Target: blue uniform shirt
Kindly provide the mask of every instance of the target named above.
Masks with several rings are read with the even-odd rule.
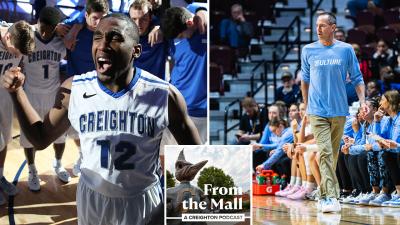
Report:
[[[91,31],[85,27],[81,30],[80,30],[77,36],[77,42],[75,47],[73,51],[67,50],[67,61],[68,59],[67,68],[67,72],[68,76],[79,75],[90,71],[95,70],[95,65],[92,56],[93,30]]]
[[[349,154],[353,155],[357,155],[360,154],[365,151],[365,144],[370,143],[368,144],[372,144],[372,150],[374,151],[378,151],[380,148],[378,144],[371,138],[367,136],[367,133],[371,133],[373,129],[374,124],[372,124],[367,127],[363,126],[360,126],[360,128],[358,132],[354,134],[355,138],[355,143],[349,149]]]
[[[176,87],[181,92],[185,99],[190,117],[191,116],[196,117],[207,117],[207,34],[194,33],[191,38],[177,39],[171,44],[170,53],[175,62],[174,66],[172,70],[170,83]]]
[[[160,43],[157,44],[152,47],[151,46],[148,42],[148,35],[147,35],[140,37],[140,43],[142,47],[142,52],[139,58],[135,59],[134,61],[134,65],[149,72],[154,75],[155,75],[161,79],[165,80],[165,67],[167,55],[167,50],[165,45],[164,42]]]
[[[324,46],[318,41],[304,46],[302,50],[301,61],[302,80],[309,84],[307,114],[323,117],[329,117],[344,116],[348,115],[348,108],[346,90],[346,76],[348,72],[350,75],[350,79],[355,87],[359,85],[364,84],[362,75],[360,71],[358,62],[353,49],[351,45],[340,41],[335,40],[331,46]]]

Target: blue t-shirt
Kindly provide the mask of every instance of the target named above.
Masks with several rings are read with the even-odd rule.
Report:
[[[175,62],[172,70],[170,83],[176,87],[181,92],[185,99],[190,117],[191,116],[196,117],[207,117],[207,34],[194,33],[192,37],[188,39],[187,38],[181,39],[175,39],[170,48],[170,54]]]
[[[80,30],[77,36],[77,42],[75,47],[73,51],[67,50],[67,61],[68,59],[67,68],[67,75],[70,76],[82,74],[90,71],[95,70],[95,65],[92,56],[93,32],[85,27],[81,30]]]
[[[398,114],[392,118],[392,117],[388,116],[384,116],[381,120],[381,121],[376,123],[374,127],[374,133],[386,139],[394,140],[397,144],[398,142],[398,147],[394,149],[389,149],[386,151],[395,152],[400,152],[400,148],[399,143],[400,145],[400,112],[398,112]]]
[[[293,132],[291,128],[286,128],[286,129],[282,131],[281,138],[279,141],[277,148],[276,148],[274,153],[262,164],[264,169],[271,169],[271,168],[285,153],[282,148],[284,144],[289,143],[293,143],[294,138],[293,137]]]
[[[346,76],[349,72],[351,82],[355,87],[364,83],[362,75],[360,71],[358,62],[353,49],[351,45],[340,41],[334,40],[333,44],[329,46],[324,46],[318,41],[304,46],[302,50],[301,61],[302,80],[309,84],[307,114],[325,117],[329,117],[344,116],[348,115],[348,106],[346,90]]]
[[[148,35],[147,35],[140,37],[140,43],[142,47],[142,52],[139,58],[135,59],[134,61],[134,65],[149,72],[154,75],[155,75],[161,79],[165,80],[165,67],[167,55],[167,49],[164,43],[165,42],[159,43],[157,44],[152,47],[151,46],[148,42]]]
[[[275,149],[278,145],[279,142],[281,138],[271,131],[269,127],[269,122],[265,127],[263,133],[263,134],[259,142],[263,147],[262,149],[256,151],[263,151]]]
[[[369,126],[362,125],[357,133],[355,131],[355,141],[353,145],[349,147],[349,154],[353,155],[357,155],[363,153],[365,150],[365,144],[367,144],[367,143],[372,145],[372,150],[374,151],[378,151],[380,148],[378,144],[378,143],[367,135],[367,134],[372,132],[373,128],[374,125],[372,123],[371,125],[367,125]]]

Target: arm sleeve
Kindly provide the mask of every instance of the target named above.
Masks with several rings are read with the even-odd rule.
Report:
[[[71,18],[65,19],[63,22],[64,24],[72,26],[72,25],[77,24],[84,24],[85,22],[85,9],[83,9],[79,14]]]
[[[307,83],[310,83],[310,65],[307,59],[307,51],[305,47],[303,47],[301,55],[301,68],[302,80]]]
[[[361,73],[359,63],[357,58],[352,47],[350,47],[349,50],[349,58],[348,71],[350,75],[350,79],[354,87],[355,87],[362,84],[363,86],[364,84],[363,77]]]
[[[380,122],[374,122],[373,133],[374,133],[386,139],[390,137],[389,136],[388,134],[390,129],[388,122],[389,124],[389,118],[388,116],[384,116],[381,120]]]
[[[282,146],[286,143],[293,143],[293,138],[292,129],[287,129],[283,135],[281,141],[280,141],[276,150],[273,155],[268,158],[263,164],[264,169],[269,169],[283,156],[284,152],[282,148]]]
[[[265,127],[263,131],[263,134],[259,142],[261,144],[266,144],[270,143],[269,140],[269,139],[271,132],[268,125],[265,125]]]
[[[353,145],[351,146],[350,146],[349,150],[349,154],[353,155],[357,155],[363,152],[364,150],[365,152],[365,146],[363,145]]]

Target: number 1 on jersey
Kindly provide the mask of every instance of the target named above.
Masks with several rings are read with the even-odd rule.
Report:
[[[49,65],[43,65],[42,67],[44,70],[44,79],[48,79],[49,77]]]
[[[114,161],[114,165],[115,169],[120,170],[130,170],[135,168],[134,163],[131,163],[125,162],[129,159],[136,153],[136,146],[129,142],[123,141],[122,141],[115,145],[115,152],[117,152],[122,153],[122,154],[115,158]],[[110,140],[98,140],[97,143],[101,147],[100,152],[100,164],[102,168],[109,168],[108,162],[110,151],[111,144]]]

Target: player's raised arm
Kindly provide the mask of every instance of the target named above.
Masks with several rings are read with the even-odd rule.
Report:
[[[168,107],[169,125],[168,127],[178,143],[178,144],[183,145],[183,144],[190,145],[200,145],[201,143],[200,137],[198,132],[194,124],[188,115],[185,100],[181,94],[174,86],[170,85],[169,88]]]
[[[21,73],[19,68],[13,67],[5,72],[5,73],[2,77],[1,83],[3,87],[9,91],[14,104],[20,125],[27,138],[34,146],[37,151],[45,148],[68,129],[70,125],[68,118],[68,106],[71,87],[72,78],[68,79],[63,83],[58,92],[55,104],[48,114],[45,117],[44,121],[42,121],[38,114],[31,105],[22,86],[24,81],[25,76]]]

